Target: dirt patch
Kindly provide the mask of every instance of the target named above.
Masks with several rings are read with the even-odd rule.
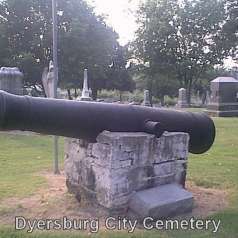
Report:
[[[63,217],[83,219],[90,218],[105,218],[107,215],[106,211],[101,208],[83,202],[79,203],[74,196],[68,193],[65,183],[65,176],[63,172],[59,175],[54,175],[48,172],[39,174],[47,179],[48,183],[47,187],[39,190],[32,196],[23,199],[17,198],[12,198],[6,199],[0,202],[0,224],[7,224],[12,225],[14,224],[15,216],[23,216],[30,219],[35,218],[51,219],[56,218],[58,219]],[[228,206],[227,195],[226,191],[214,189],[208,189],[196,186],[189,181],[187,184],[187,189],[193,193],[195,200],[195,206],[192,215],[196,217],[206,217],[214,213],[222,210]]]
[[[65,217],[72,218],[80,218],[84,219],[88,218],[105,217],[107,213],[102,209],[95,206],[90,206],[90,204],[83,202],[79,203],[75,197],[75,196],[68,193],[65,183],[65,176],[63,172],[59,175],[55,175],[47,172],[39,174],[47,179],[47,187],[40,189],[33,195],[29,197],[23,198],[10,198],[0,201],[0,224],[9,225],[14,225],[16,215],[17,216],[23,216],[26,218],[31,219],[35,218],[40,219],[52,219],[57,218],[57,219]]]
[[[187,182],[187,190],[188,190],[193,193],[194,199],[194,208],[192,214],[193,216],[198,217],[206,217],[210,215],[223,210],[227,207],[228,207],[228,193],[227,191],[209,188],[205,188],[197,186],[191,182]]]

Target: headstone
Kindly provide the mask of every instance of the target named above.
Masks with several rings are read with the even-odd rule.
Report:
[[[110,211],[117,211],[131,209],[131,199],[136,192],[144,191],[150,193],[151,188],[166,190],[164,195],[170,193],[176,190],[178,195],[174,194],[173,198],[180,201],[174,203],[173,208],[174,213],[181,213],[192,209],[192,205],[184,206],[186,196],[183,197],[186,177],[189,139],[189,134],[178,132],[166,132],[158,139],[154,135],[143,133],[113,132],[103,131],[97,138],[97,143],[90,143],[82,140],[74,139],[67,139],[65,153],[65,170],[67,182],[66,182],[68,189],[78,197],[83,197],[94,203],[102,206]],[[173,203],[169,197],[166,204],[166,200],[163,205],[154,203],[155,206],[164,207],[169,206]],[[161,188],[160,186],[165,186],[171,184],[175,184],[176,188],[175,190],[165,187]],[[189,200],[190,203],[193,197],[189,195]],[[149,195],[147,202],[151,199]]]
[[[54,68],[53,61],[50,61],[49,66],[49,71],[47,67],[44,69],[42,76],[42,83],[47,97],[49,98],[53,98],[54,96]]]
[[[218,77],[211,82],[211,95],[210,102],[207,107],[206,113],[212,116],[228,117],[237,116],[238,116],[238,104],[237,100],[238,86],[238,80],[232,77]]]
[[[92,99],[90,95],[90,90],[88,86],[88,72],[86,68],[84,71],[84,80],[82,94],[80,98],[78,99],[81,101],[92,101]]]
[[[206,104],[208,105],[211,101],[211,94],[209,90],[207,90],[206,93]]]
[[[179,91],[179,96],[178,100],[177,107],[181,108],[185,108],[188,107],[187,98],[186,89],[182,88],[180,88]]]
[[[14,67],[15,68],[6,67],[2,67],[0,70],[0,90],[1,90],[14,94],[19,95],[23,95],[23,75],[19,70],[18,68]]]
[[[142,104],[144,106],[152,107],[151,103],[150,102],[150,94],[149,90],[145,90],[144,93],[144,98]]]

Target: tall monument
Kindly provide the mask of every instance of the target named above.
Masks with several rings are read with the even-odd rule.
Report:
[[[84,101],[92,101],[92,98],[90,96],[90,91],[88,85],[88,71],[86,68],[84,71],[84,78],[83,89],[81,97],[80,96],[79,100]]]

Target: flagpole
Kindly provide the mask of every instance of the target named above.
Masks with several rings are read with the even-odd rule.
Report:
[[[52,0],[52,9],[53,27],[53,56],[54,74],[54,98],[57,98],[57,94],[58,76],[58,57],[57,53],[58,45],[58,28],[57,9],[57,0]],[[58,136],[54,136],[54,174],[60,174],[58,156]]]

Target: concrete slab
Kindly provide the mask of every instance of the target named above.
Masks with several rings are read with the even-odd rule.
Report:
[[[138,215],[142,218],[146,217],[161,218],[166,218],[179,215],[184,213],[191,212],[193,205],[193,195],[189,192],[181,187],[180,185],[176,184],[168,184],[156,187],[137,192],[133,194],[129,202],[129,208]]]

